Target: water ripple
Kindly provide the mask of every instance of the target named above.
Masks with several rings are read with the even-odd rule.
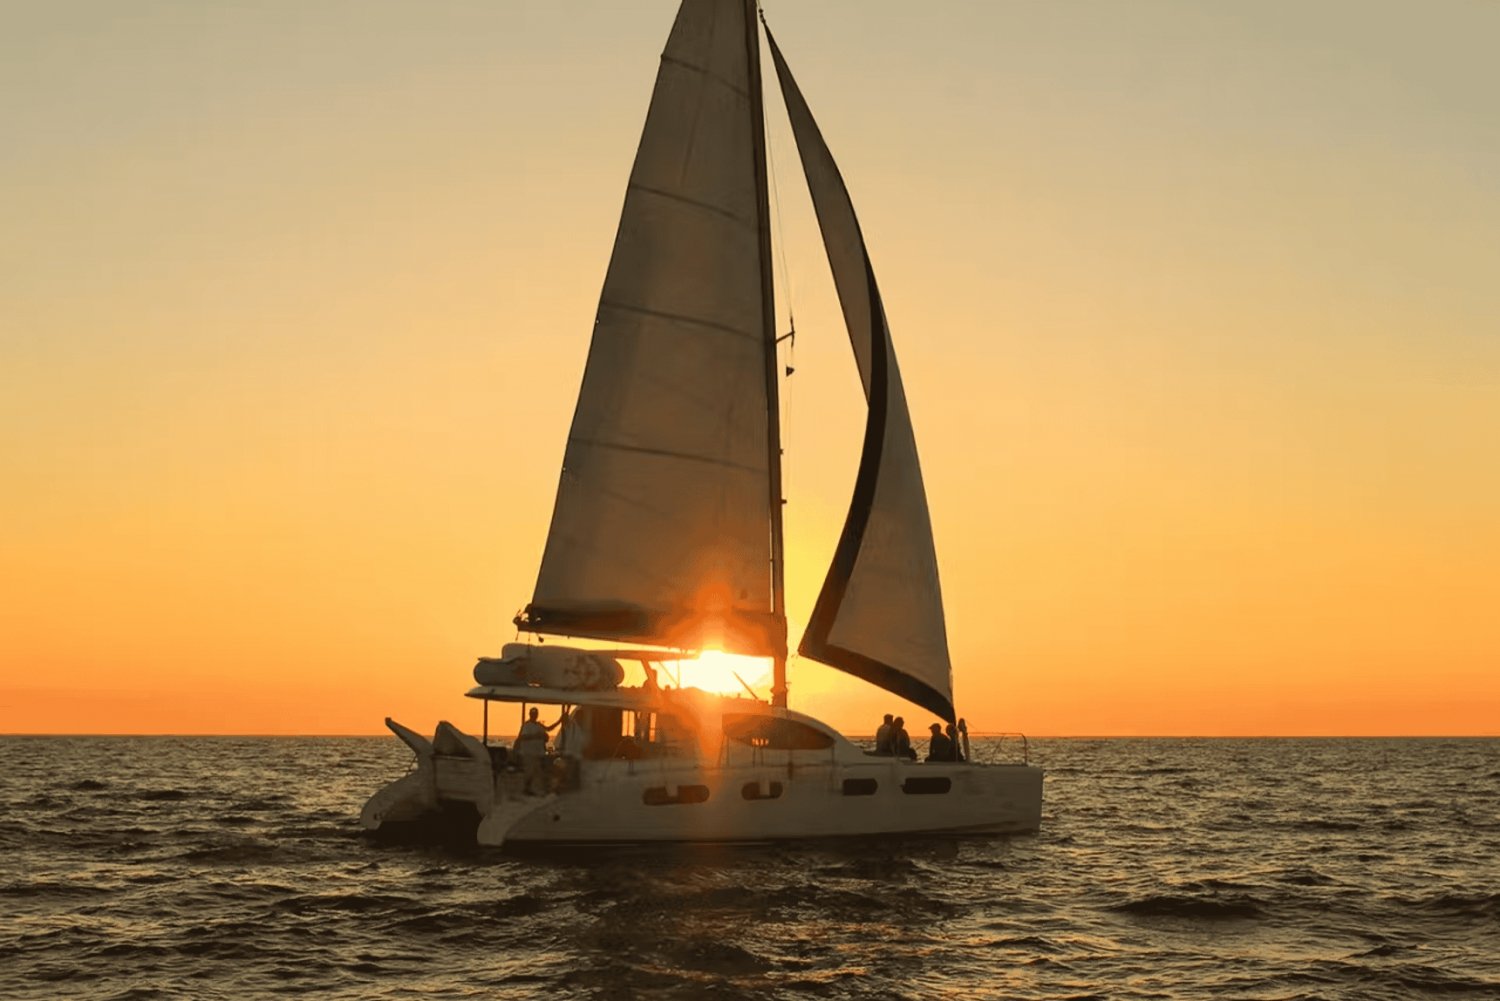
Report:
[[[1031,742],[1049,777],[1042,833],[1010,838],[509,854],[467,848],[375,844],[360,837],[356,819],[364,796],[408,765],[409,753],[390,739],[0,738],[0,902],[0,996],[10,998],[288,995],[359,998],[511,996],[717,998],[1201,999],[1391,999],[1499,996],[1500,854],[1500,740],[1056,740]]]

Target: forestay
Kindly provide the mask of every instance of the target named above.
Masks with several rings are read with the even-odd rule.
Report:
[[[799,648],[802,654],[865,679],[949,719],[953,718],[951,668],[937,564],[924,486],[902,380],[872,268],[850,197],[830,152],[776,44],[766,32],[869,405],[865,440],[851,507],[831,565]]]
[[[785,624],[772,614],[766,352],[774,349],[763,307],[762,209],[758,194],[755,136],[760,104],[750,93],[754,37],[744,0],[700,0],[682,5],[663,55],[608,268],[534,598],[517,624],[534,631],[770,656],[785,650]]]

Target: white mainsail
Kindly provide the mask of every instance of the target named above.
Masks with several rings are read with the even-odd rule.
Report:
[[[534,598],[517,624],[533,631],[785,657],[785,621],[772,600],[772,444],[768,417],[767,353],[776,350],[765,303],[769,300],[768,245],[762,247],[764,203],[760,141],[758,40],[747,0],[693,0],[682,5],[663,54],[604,286]]]
[[[928,508],[912,425],[897,361],[869,257],[846,186],[786,62],[768,31],[767,36],[870,408],[863,451],[849,516],[799,650],[804,655],[856,675],[952,720],[952,676],[940,584]]]

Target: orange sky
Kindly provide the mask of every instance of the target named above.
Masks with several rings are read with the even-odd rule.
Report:
[[[1453,4],[1435,19],[1411,4],[949,3],[826,2],[768,4],[768,16],[849,183],[881,282],[921,446],[947,603],[959,710],[979,729],[1051,734],[1497,734],[1500,726],[1500,95],[1500,7]],[[242,7],[102,2],[13,6],[0,53],[0,624],[0,732],[376,733],[385,714],[424,730],[439,716],[477,727],[478,706],[462,699],[473,660],[514,637],[509,619],[529,598],[623,187],[674,3],[284,3]],[[794,621],[806,616],[849,502],[863,419],[849,350],[784,121],[771,132],[786,253],[780,313],[796,309],[798,370],[786,390],[789,598]],[[792,704],[858,733],[901,704],[851,678],[793,662]]]

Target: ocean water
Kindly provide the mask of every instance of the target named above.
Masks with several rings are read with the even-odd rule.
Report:
[[[1033,740],[1031,757],[1047,769],[1045,824],[1039,835],[740,847],[681,847],[520,856],[458,847],[376,845],[359,834],[357,811],[375,786],[404,772],[410,755],[394,738],[8,738],[0,746],[0,998],[236,998],[301,995],[336,998],[712,998],[1325,999],[1500,998],[1500,740]]]

